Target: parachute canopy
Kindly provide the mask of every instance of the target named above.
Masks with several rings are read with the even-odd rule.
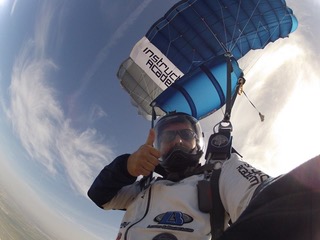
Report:
[[[230,61],[232,68],[231,73],[231,84],[232,94],[234,94],[239,78],[243,78],[243,72],[236,61],[242,57],[251,50],[264,48],[267,44],[286,37],[297,28],[298,23],[291,9],[287,7],[284,0],[253,0],[249,1],[239,0],[182,0],[173,6],[164,16],[154,23],[147,33],[133,48],[128,59],[122,63],[117,74],[123,88],[132,96],[132,101],[138,108],[140,113],[145,116],[151,115],[153,106],[158,116],[171,111],[176,111],[188,113],[199,119],[212,113],[224,105],[226,101],[227,85],[227,65]]]

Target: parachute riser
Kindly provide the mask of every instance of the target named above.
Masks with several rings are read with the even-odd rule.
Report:
[[[227,58],[227,68],[226,75],[227,73],[226,92],[226,104],[224,116],[223,120],[214,126],[213,130],[213,134],[209,137],[208,145],[205,157],[206,161],[206,164],[215,164],[215,169],[220,169],[223,161],[229,158],[231,153],[232,143],[232,138],[231,133],[233,129],[232,125],[230,120],[232,107],[235,99],[232,99],[232,81],[231,74],[233,70],[231,59],[232,55],[228,52],[224,54]]]
[[[205,157],[206,163],[212,165],[213,169],[204,173],[204,179],[198,182],[198,199],[200,211],[210,213],[211,232],[213,239],[218,239],[224,231],[225,211],[219,193],[219,179],[223,162],[230,158],[232,147],[232,138],[231,133],[233,129],[232,125],[230,121],[232,107],[237,94],[236,92],[232,98],[232,81],[231,74],[233,70],[231,60],[231,54],[226,52],[227,62],[227,75],[226,104],[226,108],[223,120],[213,127],[213,131],[214,133],[210,136]],[[208,199],[214,199],[214,201],[208,201],[207,192],[211,192],[212,196]],[[237,92],[240,88],[240,85],[238,80]]]
[[[227,80],[226,97],[226,108],[224,117],[224,121],[230,121],[231,116],[232,102],[232,89],[231,74],[233,70],[233,69],[231,61],[231,53],[227,52],[225,55],[227,58]]]
[[[230,157],[231,152],[232,148],[232,138],[231,133],[233,129],[230,119],[231,119],[231,111],[237,96],[239,92],[241,92],[242,87],[245,82],[245,78],[239,78],[234,95],[232,97],[232,79],[231,75],[233,71],[233,69],[231,60],[232,54],[228,52],[225,55],[227,63],[227,68],[226,75],[227,73],[226,92],[226,104],[224,116],[222,121],[215,125],[213,129],[213,134],[209,137],[208,145],[205,157],[206,161],[206,164],[211,164],[217,161],[217,170],[221,167],[222,162]]]

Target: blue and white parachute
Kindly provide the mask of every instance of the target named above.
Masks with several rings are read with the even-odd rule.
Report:
[[[297,28],[298,22],[291,9],[287,7],[285,0],[182,0],[173,6],[164,16],[154,23],[147,33],[133,48],[128,59],[122,63],[117,74],[122,86],[132,96],[132,101],[138,108],[140,113],[146,116],[151,115],[153,106],[157,115],[161,115],[172,111],[176,111],[188,113],[200,119],[216,111],[226,103],[227,85],[227,61],[232,63],[231,80],[232,95],[235,94],[238,79],[243,77],[243,73],[237,62],[242,57],[251,50],[264,48],[267,44],[286,37]]]

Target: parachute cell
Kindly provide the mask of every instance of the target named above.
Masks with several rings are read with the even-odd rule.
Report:
[[[171,87],[161,93],[152,103],[155,106],[160,107],[163,111],[168,112],[176,111],[177,109],[181,112],[187,113],[199,119],[204,117],[214,112],[222,106],[226,102],[227,88],[227,62],[230,59],[224,55],[221,55],[208,62],[203,64],[198,68],[187,74],[182,78],[174,83]],[[234,58],[231,60],[233,71],[231,74],[231,84],[232,92],[235,92],[238,79],[242,77],[242,72]]]

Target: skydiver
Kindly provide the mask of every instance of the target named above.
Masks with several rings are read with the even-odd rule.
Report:
[[[122,221],[117,239],[159,240],[211,239],[211,231],[210,214],[199,209],[198,188],[199,183],[206,178],[207,171],[200,163],[204,147],[202,130],[199,122],[191,116],[183,113],[171,113],[161,118],[150,131],[145,144],[132,154],[121,155],[103,169],[97,177],[88,191],[88,195],[97,206],[106,210],[127,210]],[[237,153],[232,153],[222,166],[218,184],[220,197],[226,216],[224,223],[224,231],[218,239],[228,240],[235,239],[239,240],[278,239],[308,239],[313,240],[320,239],[319,221],[320,209],[320,178],[318,171],[320,164],[320,157],[313,159],[287,174],[276,178],[271,177],[243,161]],[[210,195],[212,191],[208,189],[202,199],[218,201]],[[158,173],[158,177],[153,177],[151,182],[149,177],[152,172]]]

